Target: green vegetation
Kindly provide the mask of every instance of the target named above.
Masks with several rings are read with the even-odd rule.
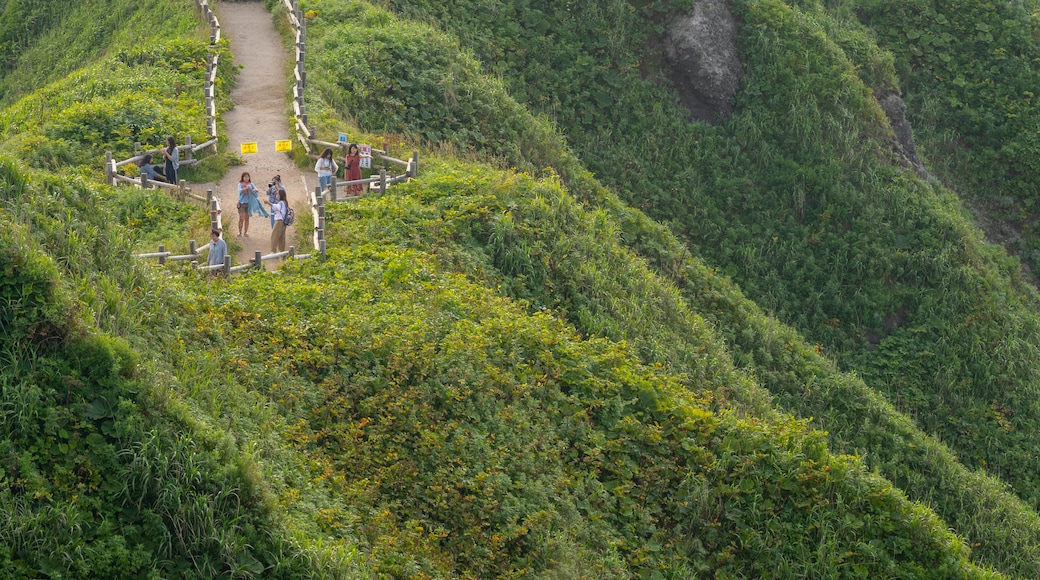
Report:
[[[955,196],[935,182],[923,181],[904,168],[895,154],[888,123],[872,98],[871,87],[891,88],[897,78],[893,57],[874,45],[858,23],[830,16],[819,2],[786,3],[768,0],[731,4],[740,22],[745,72],[737,102],[738,113],[717,127],[688,122],[666,82],[659,56],[651,49],[668,15],[650,16],[621,2],[605,7],[535,2],[524,8],[552,26],[552,38],[533,51],[507,50],[539,32],[533,20],[495,27],[494,12],[464,3],[395,2],[404,15],[429,19],[450,12],[441,22],[485,63],[510,62],[498,68],[511,95],[542,95],[525,103],[557,121],[580,160],[631,204],[670,225],[694,252],[732,278],[750,298],[821,346],[955,450],[962,462],[1005,478],[1032,505],[1040,495],[1034,435],[1040,425],[1036,293],[1022,281],[1018,262],[983,242]],[[742,329],[722,327],[721,332],[734,339]],[[653,260],[653,248],[633,247]],[[637,39],[630,43],[611,43],[612,38]],[[613,103],[601,107],[601,92]]]
[[[926,153],[936,174],[972,200],[984,216],[1013,225],[1010,232],[998,238],[1034,270],[1040,265],[1040,240],[1035,224],[1038,213],[1038,165],[1040,158],[1038,123],[1040,116],[1035,93],[1040,77],[1040,46],[1037,42],[1040,7],[1036,2],[993,2],[981,0],[961,0],[939,4],[915,1],[895,3],[864,0],[845,7],[830,2],[832,9],[850,20],[861,18],[881,46],[895,55],[896,71],[906,99],[918,142]]]
[[[104,149],[127,155],[135,142],[201,131],[201,61],[210,49],[186,6],[148,1],[105,8],[123,17],[94,51],[73,48],[42,84],[9,94],[0,117],[0,518],[0,575],[15,577],[646,577],[1037,577],[1040,573],[1039,469],[1035,466],[1037,300],[1010,258],[984,243],[951,192],[903,168],[870,88],[895,88],[905,71],[850,14],[813,2],[735,2],[747,70],[736,114],[717,128],[684,120],[652,47],[669,16],[690,4],[496,4],[398,2],[399,15],[357,0],[305,1],[310,20],[308,109],[322,132],[351,123],[351,135],[422,150],[421,178],[380,197],[328,207],[329,260],[288,262],[275,275],[254,273],[227,280],[202,278],[178,264],[160,268],[133,260],[132,252],[175,246],[200,229],[205,215],[156,193],[98,185]],[[11,2],[1,19],[7,80],[41,69],[55,38],[88,39],[80,26],[97,5],[62,15],[60,3]],[[159,6],[177,25],[126,30],[157,13]],[[9,14],[32,14],[32,27],[11,28]]]
[[[139,50],[159,50],[170,40],[208,42],[208,36],[199,25],[191,6],[183,3],[139,2],[75,2],[68,0],[4,0],[0,23],[0,102],[7,105],[38,88],[63,78],[111,51],[135,47]]]

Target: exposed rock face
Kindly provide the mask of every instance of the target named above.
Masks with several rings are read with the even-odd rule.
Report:
[[[742,69],[737,50],[737,23],[723,0],[698,0],[693,12],[676,19],[669,23],[664,41],[665,54],[671,66],[670,76],[680,94],[683,102],[690,110],[693,117],[699,120],[711,122],[728,116],[734,111],[730,100],[739,88]]]
[[[906,106],[900,97],[894,93],[878,95],[878,103],[888,118],[896,137],[899,151],[911,167],[923,178],[928,177],[928,173],[917,154],[910,124],[906,118]]]

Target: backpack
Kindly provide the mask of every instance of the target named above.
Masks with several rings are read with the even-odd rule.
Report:
[[[285,214],[283,219],[285,226],[291,226],[295,222],[296,216],[295,211],[286,204]]]

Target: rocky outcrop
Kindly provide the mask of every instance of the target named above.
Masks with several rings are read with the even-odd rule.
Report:
[[[886,115],[895,134],[898,151],[907,163],[923,178],[929,177],[928,173],[917,154],[910,124],[906,117],[906,106],[903,100],[895,93],[887,93],[878,96],[878,102],[881,108]]]
[[[733,111],[731,99],[739,89],[742,68],[737,49],[737,22],[722,0],[698,0],[692,12],[669,22],[664,42],[664,53],[671,67],[669,76],[675,85],[683,102],[690,110],[695,119],[712,122],[728,117]]]

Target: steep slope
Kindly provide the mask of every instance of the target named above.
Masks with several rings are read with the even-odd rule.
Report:
[[[606,7],[531,3],[524,18],[504,25],[491,22],[491,12],[460,3],[397,2],[404,15],[441,18],[479,58],[504,76],[512,94],[529,97],[529,105],[557,120],[581,160],[626,200],[668,224],[708,262],[730,276],[760,306],[804,333],[949,445],[968,466],[983,467],[1007,481],[1032,505],[1040,495],[1040,473],[1033,436],[1039,424],[1037,294],[1021,278],[1018,263],[982,241],[956,197],[937,183],[924,180],[905,165],[870,87],[895,82],[891,61],[852,21],[847,27],[830,17],[818,2],[787,3],[769,0],[729,4],[739,21],[744,76],[734,115],[717,127],[689,121],[671,89],[654,42],[669,14],[689,6],[656,3],[630,10],[621,2]],[[546,36],[526,51],[512,49],[536,35]]]
[[[1040,115],[1034,92],[1040,78],[1037,14],[1040,7],[1035,1],[990,3],[973,0],[959,0],[952,2],[888,2],[866,1],[844,6],[831,6],[836,18],[863,21],[881,46],[892,53],[901,91],[905,94],[908,112],[920,142],[937,176],[968,200],[987,226],[987,234],[1017,255],[1034,272],[1040,264],[1040,241],[1036,227],[1037,216],[1038,122]]]
[[[732,357],[753,371],[789,410],[818,420],[839,447],[856,451],[916,498],[931,504],[953,527],[977,544],[976,556],[989,563],[1028,577],[1040,571],[1037,555],[1040,533],[1036,514],[991,478],[964,470],[945,447],[923,434],[859,379],[844,376],[792,331],[767,318],[715,271],[694,259],[671,237],[638,213],[623,207],[585,172],[545,125],[527,117],[496,83],[486,83],[473,63],[462,66],[444,56],[452,44],[423,28],[397,24],[357,3],[323,4],[311,26],[311,40],[322,47],[314,62],[323,72],[309,103],[331,102],[366,124],[441,137],[460,150],[481,149],[522,167],[541,168],[552,164],[577,195],[603,208],[617,221],[614,227],[606,215],[597,217],[596,236],[561,225],[581,222],[563,205],[527,207],[522,198],[482,197],[476,208],[491,203],[502,215],[484,209],[471,217],[483,226],[461,228],[493,258],[491,272],[485,259],[453,255],[442,258],[465,271],[487,277],[515,295],[564,312],[583,331],[632,340],[645,360],[696,376],[715,371],[690,361],[705,351],[689,318],[693,312],[717,322],[716,329],[733,346]],[[594,259],[609,241],[612,226],[658,270],[672,278],[683,295],[631,271],[620,273],[616,255]],[[726,399],[761,413],[771,405],[761,392],[738,381],[725,390]],[[400,235],[439,255],[444,234],[406,227]],[[372,106],[390,99],[429,103],[418,109]],[[464,125],[482,128],[478,137],[454,128],[461,115],[478,116]],[[452,209],[429,223],[457,223],[465,214]],[[480,193],[480,186],[446,181],[447,186]],[[400,229],[400,215],[392,213],[391,223],[373,227]],[[414,37],[428,38],[435,48],[425,52]],[[883,124],[880,110],[870,109],[870,119]],[[427,63],[420,72],[407,64],[420,60]],[[377,85],[379,79],[400,79],[400,83]],[[876,150],[890,151],[887,142]],[[1014,451],[1025,456],[1029,447]]]
[[[136,47],[140,50],[161,50],[171,38],[203,40],[208,36],[200,27],[190,5],[175,3],[91,2],[76,2],[69,0],[4,0],[0,18],[0,104],[9,104],[38,88],[64,77],[85,65],[95,61],[107,51]]]
[[[7,459],[3,472],[0,568],[13,576],[366,577],[380,573],[402,577],[738,575],[773,576],[996,577],[931,510],[913,502],[856,458],[830,452],[825,434],[772,408],[763,389],[731,363],[723,342],[671,286],[619,243],[619,236],[670,266],[685,292],[706,292],[765,328],[770,324],[733,290],[680,250],[674,238],[595,184],[545,123],[533,120],[494,82],[487,82],[451,39],[360,3],[329,4],[349,22],[325,37],[328,64],[340,62],[332,44],[351,57],[351,75],[323,74],[329,88],[344,80],[393,79],[370,93],[329,93],[328,98],[397,104],[392,122],[423,111],[407,98],[427,98],[429,117],[415,127],[448,128],[441,136],[525,166],[553,160],[576,192],[606,209],[588,213],[549,169],[540,179],[422,153],[431,176],[384,197],[329,210],[331,257],[326,263],[294,263],[278,275],[258,274],[207,283],[184,271],[143,266],[130,259],[137,231],[170,232],[193,225],[152,195],[95,185],[97,166],[88,147],[126,147],[128,134],[109,128],[111,104],[146,99],[159,111],[143,118],[153,126],[193,127],[199,111],[155,96],[164,79],[197,83],[189,55],[175,73],[162,66],[136,77],[126,63],[148,52],[129,49],[25,99],[5,113],[4,152],[39,165],[50,138],[78,151],[49,175],[6,161],[0,174],[2,282],[2,432]],[[96,98],[86,109],[58,95],[73,81]],[[991,558],[1006,569],[1028,570],[1028,550],[1009,541],[1019,560]],[[109,68],[136,84],[93,82],[92,75]],[[811,357],[796,335],[786,333],[783,349]],[[819,359],[808,359],[833,380],[841,379]],[[371,104],[349,112],[379,118]],[[390,65],[405,67],[393,76],[378,73]],[[346,111],[329,107],[323,124]],[[50,106],[33,118],[33,102]]]

